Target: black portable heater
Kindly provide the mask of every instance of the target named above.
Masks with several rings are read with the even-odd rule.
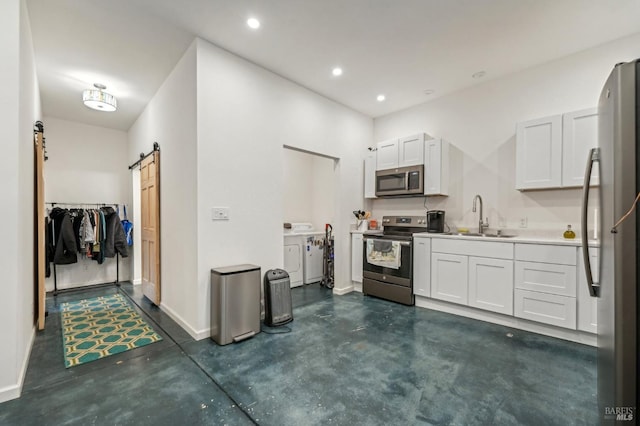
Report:
[[[290,279],[288,274],[285,270],[279,269],[273,269],[266,272],[264,278],[265,317],[264,323],[268,326],[278,326],[283,325],[293,320],[292,309],[292,304],[290,284]]]

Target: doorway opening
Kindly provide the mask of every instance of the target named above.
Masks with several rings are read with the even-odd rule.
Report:
[[[328,270],[325,257],[326,241],[326,225],[335,223],[337,206],[336,191],[338,159],[333,157],[284,146],[283,151],[283,220],[285,226],[283,237],[283,267],[289,274],[294,305],[308,304],[332,294],[330,290],[322,285]]]

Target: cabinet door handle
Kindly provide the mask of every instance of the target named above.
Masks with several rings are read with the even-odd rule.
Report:
[[[599,285],[595,284],[594,283],[589,253],[588,236],[587,226],[588,222],[588,207],[589,193],[592,170],[594,162],[599,161],[599,148],[592,148],[589,152],[585,173],[583,188],[581,223],[582,251],[583,255],[583,260],[589,294],[593,297],[599,297]]]

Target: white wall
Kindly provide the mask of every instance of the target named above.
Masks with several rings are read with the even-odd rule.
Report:
[[[283,222],[311,222],[312,210],[312,202],[313,198],[311,190],[313,179],[313,156],[307,153],[285,148],[283,150],[283,185],[282,189],[283,197]]]
[[[96,203],[120,204],[120,216],[124,217],[123,206],[131,207],[131,174],[128,168],[128,141],[126,132],[64,120],[53,117],[44,117],[47,154],[49,159],[45,164],[45,201],[50,202],[85,204]],[[117,273],[116,258],[107,258],[103,264],[79,255],[77,264],[56,265],[57,285],[58,289],[70,288],[87,285],[115,281]],[[130,279],[130,258],[120,258],[119,278],[122,282]],[[53,274],[46,281],[47,292],[54,289],[54,281]],[[59,207],[73,207],[62,205]]]
[[[335,204],[334,199],[334,163],[333,159],[291,149],[284,148],[283,169],[283,222],[311,222],[316,230],[323,230],[325,223],[333,222]]]
[[[318,156],[313,156],[312,169],[312,177],[310,192],[314,195],[311,201],[311,221],[314,225],[315,229],[322,231],[326,223],[333,223],[335,215],[335,194],[337,191],[337,187],[335,183],[336,176],[334,159]]]
[[[477,227],[477,215],[471,212],[472,201],[475,194],[481,194],[484,200],[485,211],[492,227],[518,228],[520,218],[528,217],[528,229],[546,229],[561,233],[569,223],[578,230],[580,216],[578,207],[581,197],[581,190],[551,190],[520,192],[515,189],[515,122],[596,106],[601,88],[615,63],[640,57],[640,34],[622,39],[514,74],[473,87],[400,112],[374,119],[375,142],[424,131],[433,136],[446,138],[461,153],[462,171],[452,176],[453,190],[450,197],[428,197],[428,207],[446,210],[447,223]],[[385,214],[424,214],[423,198],[398,200],[376,200],[372,203],[375,216],[379,217]]]
[[[198,185],[213,185],[210,181],[196,182],[196,62],[195,45],[191,45],[129,131],[129,163],[136,162],[141,152],[148,153],[153,149],[153,143],[158,141],[160,148],[160,194],[161,216],[160,230],[161,260],[161,307],[190,332],[197,323],[198,305],[205,294],[198,293],[197,282],[196,190]],[[221,160],[215,157],[207,163],[207,167],[216,167]],[[132,276],[140,276],[135,271]],[[137,216],[137,212],[128,212]],[[133,263],[139,265],[139,259]]]
[[[3,274],[3,295],[0,301],[0,339],[3,343],[3,348],[0,352],[0,402],[19,397],[34,335],[34,277],[33,246],[34,231],[33,176],[33,125],[41,116],[39,93],[33,58],[33,50],[27,10],[24,1],[12,0],[0,3],[0,138],[3,142],[3,155],[0,159],[0,195],[3,201],[3,207],[0,212],[0,220],[6,225],[0,232],[0,240],[4,242],[0,252],[0,268]]]
[[[336,291],[350,287],[350,242],[349,227],[354,207],[363,204],[363,155],[372,138],[372,120],[202,40],[197,40],[198,52],[198,237],[198,331],[203,338],[209,327],[209,305],[210,267],[247,263],[260,265],[263,273],[269,269],[283,266],[282,237],[283,203],[283,145],[340,159],[335,175],[336,196],[334,229],[336,236]],[[211,221],[211,209],[214,205],[230,207],[230,221]]]

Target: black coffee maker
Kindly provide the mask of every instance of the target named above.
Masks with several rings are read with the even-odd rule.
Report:
[[[445,217],[445,211],[439,210],[430,210],[432,211],[427,211],[426,215],[427,225],[427,232],[434,233],[444,233]]]

